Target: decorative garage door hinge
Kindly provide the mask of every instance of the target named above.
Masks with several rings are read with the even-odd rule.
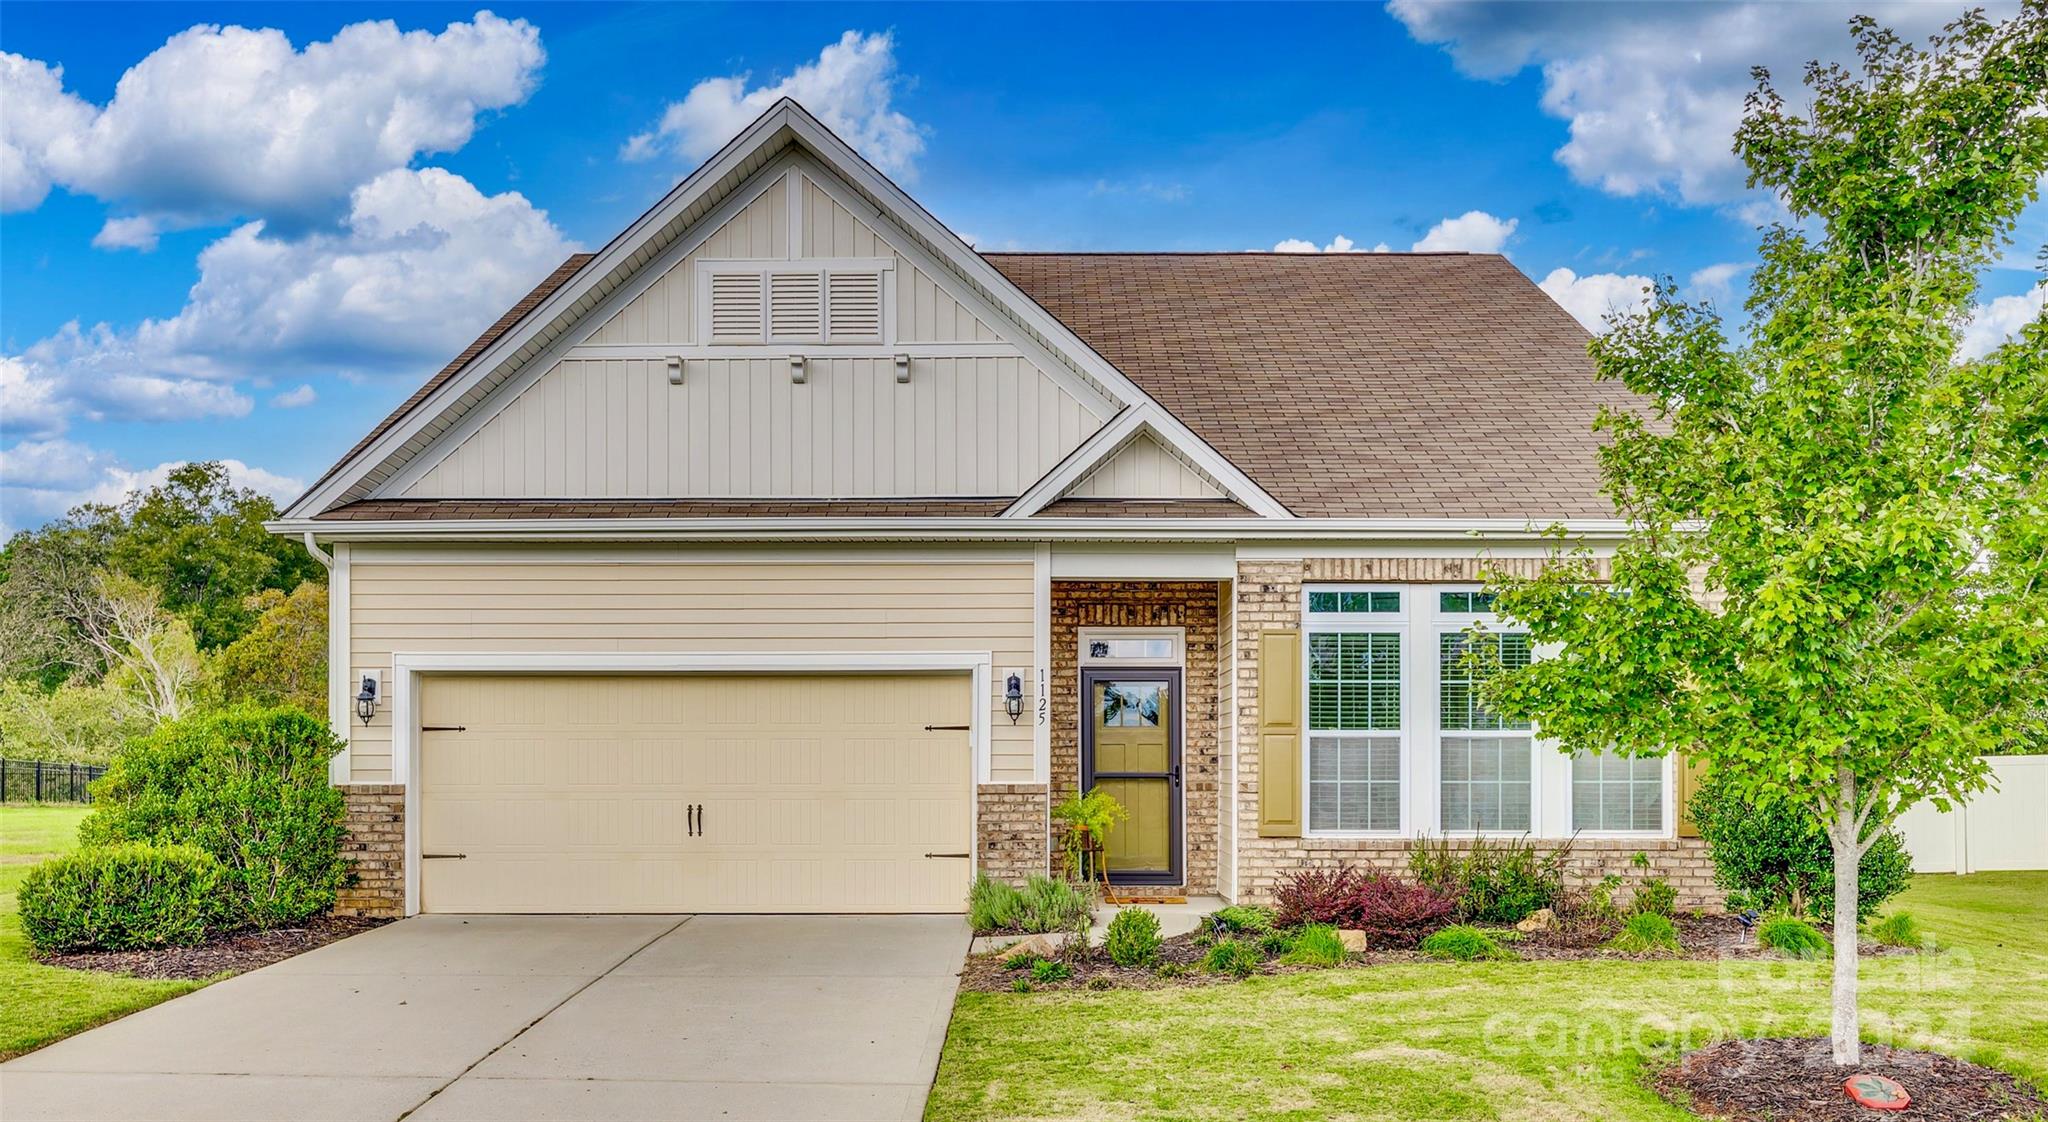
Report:
[[[929,724],[922,727],[926,731],[970,731],[972,726],[963,724],[959,725],[937,725]]]
[[[421,860],[446,859],[466,859],[467,854],[459,853],[422,853]]]
[[[966,859],[972,857],[969,852],[942,853],[928,852],[923,855],[926,858],[949,858]]]
[[[420,730],[422,732],[457,731],[466,731],[465,726],[456,725],[454,726],[422,726]]]

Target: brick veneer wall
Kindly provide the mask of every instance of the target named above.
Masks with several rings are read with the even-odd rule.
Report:
[[[1219,781],[1218,659],[1220,654],[1218,583],[1213,581],[1054,581],[1051,588],[1050,797],[1055,804],[1073,794],[1081,782],[1078,632],[1085,627],[1184,628],[1182,773],[1183,777],[1184,891],[1192,893],[1217,892]]]
[[[1029,875],[1045,873],[1049,868],[1047,787],[1035,784],[995,784],[978,787],[976,869],[992,878],[1020,885]]]
[[[1403,558],[1313,558],[1239,562],[1234,609],[1237,652],[1237,804],[1238,862],[1236,896],[1240,901],[1265,903],[1289,873],[1307,867],[1351,864],[1398,871],[1406,868],[1406,841],[1338,838],[1262,838],[1258,836],[1258,643],[1261,630],[1300,627],[1302,584],[1329,581],[1434,583],[1477,580],[1488,565],[1533,576],[1544,564],[1543,559]],[[1677,891],[1680,908],[1719,909],[1725,895],[1713,885],[1711,863],[1700,838],[1670,839],[1578,839],[1567,865],[1567,885],[1584,888],[1611,872],[1629,881],[1645,875],[1666,877]],[[1631,859],[1640,850],[1653,864],[1647,873],[1634,868]]]
[[[398,917],[404,913],[404,785],[394,784],[350,784],[341,786],[346,802],[346,838],[343,848],[354,870],[354,882],[337,893],[334,914],[347,916]]]

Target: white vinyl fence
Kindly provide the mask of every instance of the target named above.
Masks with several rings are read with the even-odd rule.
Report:
[[[1943,814],[1924,802],[1908,810],[1897,822],[1917,873],[1965,873],[1999,870],[2048,870],[2048,755],[1986,757],[1992,769],[1993,788],[1979,793],[1965,805]]]

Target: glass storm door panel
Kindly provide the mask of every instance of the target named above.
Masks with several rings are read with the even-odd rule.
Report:
[[[1109,792],[1125,809],[1129,817],[1111,830],[1106,843],[1106,865],[1113,883],[1179,883],[1180,874],[1180,672],[1176,670],[1102,670],[1084,672],[1084,785]]]

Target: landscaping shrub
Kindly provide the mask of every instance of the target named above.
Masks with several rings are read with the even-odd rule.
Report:
[[[1030,980],[1035,983],[1044,984],[1065,980],[1072,975],[1067,963],[1052,959],[1041,959],[1033,963],[1030,970]]]
[[[1012,929],[1017,925],[1024,910],[1024,901],[1021,893],[1013,885],[978,872],[970,888],[968,917],[971,928],[978,936]]]
[[[1780,915],[1764,921],[1756,930],[1759,944],[1799,958],[1811,958],[1826,957],[1830,951],[1828,941],[1819,931],[1804,921],[1790,916]]]
[[[1426,935],[1444,926],[1452,917],[1456,906],[1453,899],[1433,889],[1383,876],[1373,876],[1362,880],[1353,891],[1351,910],[1342,926],[1365,932],[1369,946],[1408,948],[1416,946]]]
[[[1033,986],[1031,980],[1027,977],[1020,976],[1014,979],[1011,987],[1013,992],[1022,993],[1028,993],[1033,991]]]
[[[1294,937],[1292,947],[1284,955],[1284,961],[1294,964],[1320,966],[1334,966],[1343,963],[1346,951],[1335,927],[1317,924],[1304,927]]]
[[[1646,954],[1658,952],[1676,952],[1681,949],[1676,926],[1669,917],[1653,912],[1634,913],[1626,922],[1621,932],[1608,943],[1610,948],[1629,954]]]
[[[1281,957],[1292,951],[1296,938],[1295,932],[1285,929],[1273,929],[1257,935],[1256,942],[1262,953],[1269,957]]]
[[[1230,905],[1210,915],[1210,926],[1221,931],[1258,934],[1272,930],[1275,925],[1275,913],[1273,909],[1254,906]]]
[[[1103,947],[1113,962],[1122,967],[1147,967],[1156,960],[1162,941],[1158,916],[1144,908],[1133,906],[1119,910],[1108,925]]]
[[[1635,914],[1660,916],[1668,919],[1675,913],[1676,889],[1665,878],[1653,877],[1644,880],[1636,887],[1631,902],[1631,909]]]
[[[1833,850],[1823,827],[1809,814],[1778,802],[1745,800],[1727,783],[1710,777],[1688,806],[1714,862],[1716,883],[1762,911],[1782,910],[1830,921],[1833,913]],[[1909,885],[1912,863],[1896,830],[1886,830],[1873,841],[1859,864],[1858,923],[1872,917],[1884,903]]]
[[[1411,874],[1418,883],[1454,900],[1460,920],[1512,925],[1541,908],[1555,908],[1564,898],[1564,866],[1570,850],[1569,841],[1544,854],[1527,838],[1497,843],[1478,837],[1456,847],[1446,838],[1422,838],[1411,844],[1408,855]]]
[[[1869,929],[1871,937],[1881,945],[1906,948],[1922,948],[1926,942],[1926,936],[1913,916],[1908,913],[1901,912],[1892,914],[1874,922]]]
[[[1015,953],[1004,958],[1002,962],[1003,968],[1008,971],[1027,969],[1036,962],[1040,960],[1041,956],[1029,953]]]
[[[1163,978],[1176,978],[1186,976],[1192,972],[1191,967],[1185,963],[1167,962],[1159,965],[1154,972],[1156,976]]]
[[[1290,928],[1315,923],[1343,926],[1349,918],[1360,877],[1352,868],[1341,867],[1332,869],[1309,869],[1292,874],[1276,893],[1275,925]]]
[[[130,950],[201,943],[212,929],[219,905],[223,872],[214,857],[197,847],[130,843],[84,849],[38,864],[28,871],[18,890],[17,902],[23,932],[36,949],[45,953],[84,950]]]
[[[222,921],[230,926],[272,927],[297,923],[327,908],[350,871],[342,853],[345,807],[343,795],[328,782],[328,762],[342,747],[325,723],[297,709],[243,706],[184,718],[129,742],[114,758],[106,775],[92,785],[95,811],[81,823],[80,840],[86,846],[133,842],[196,846],[213,856],[221,871]]]
[[[1422,940],[1421,950],[1430,956],[1465,961],[1500,959],[1511,957],[1492,937],[1473,927],[1461,924],[1443,928]]]
[[[1262,962],[1262,956],[1256,947],[1249,943],[1232,939],[1217,942],[1209,951],[1205,958],[1205,967],[1211,972],[1231,974],[1240,977],[1246,977],[1257,971]]]
[[[1085,931],[1092,919],[1093,904],[1092,893],[1064,880],[1039,875],[1029,877],[1020,895],[1022,907],[1018,919],[1020,929],[1032,933]]]

